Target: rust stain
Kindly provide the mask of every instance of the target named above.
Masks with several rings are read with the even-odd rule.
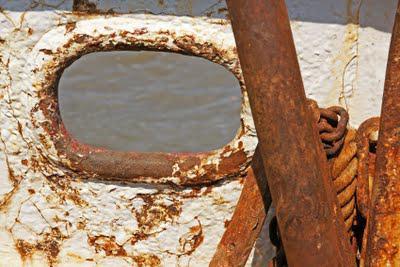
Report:
[[[198,220],[198,225],[190,227],[189,232],[179,238],[180,247],[179,250],[185,255],[190,255],[200,246],[204,239],[203,233],[202,226],[200,222],[197,218],[194,218]]]
[[[66,29],[66,33],[68,33],[72,31],[76,28],[76,22],[74,21],[70,22],[68,22],[65,26]]]
[[[144,240],[148,238],[149,234],[146,234],[142,232],[138,232],[136,233],[131,237],[130,241],[131,245],[135,245],[138,241]]]
[[[38,51],[45,53],[47,55],[52,55],[53,53],[53,51],[48,49],[41,49]]]
[[[81,207],[85,207],[90,205],[86,201],[81,198],[78,189],[74,188],[70,185],[70,179],[72,178],[65,177],[61,177],[54,175],[52,176],[46,177],[49,182],[49,186],[52,191],[56,192],[57,195],[62,203],[63,203],[67,200],[71,201],[76,205]]]
[[[142,199],[145,203],[140,210],[134,209],[133,212],[135,213],[138,225],[141,229],[145,233],[158,226],[162,223],[169,222],[173,223],[175,219],[179,216],[182,211],[181,202],[177,200],[172,196],[172,204],[167,205],[161,201],[158,194],[138,194],[137,197]]]
[[[33,252],[34,252],[35,246],[23,240],[17,240],[16,243],[16,248],[20,255],[23,261],[25,261],[32,256]]]
[[[225,200],[223,197],[218,195],[219,196],[214,197],[213,200],[213,205],[217,205],[218,206],[223,205],[229,203],[229,201]]]
[[[335,78],[334,83],[334,87],[332,92],[337,92],[339,89],[339,103],[344,106],[349,110],[348,103],[348,99],[353,93],[355,85],[354,80],[352,82],[350,96],[345,90],[345,76],[346,72],[351,64],[355,60],[356,67],[355,75],[358,75],[358,66],[359,50],[358,46],[359,30],[359,17],[361,5],[363,0],[359,0],[355,1],[351,0],[347,0],[346,10],[347,12],[347,19],[346,30],[342,46],[338,55],[333,60],[335,67],[331,70],[333,75]],[[353,8],[354,3],[358,4]]]
[[[29,194],[32,194],[30,195],[35,194],[35,190],[30,188],[31,189],[28,189]]]
[[[161,260],[157,256],[153,254],[148,254],[144,253],[138,256],[133,256],[132,258],[138,266],[139,267],[156,267],[161,266]]]
[[[114,236],[109,237],[105,236],[96,236],[92,237],[88,237],[88,241],[89,245],[94,246],[96,251],[96,252],[103,251],[105,252],[106,256],[127,256],[127,253],[123,247],[123,246],[117,244]]]
[[[60,252],[60,247],[63,240],[65,238],[57,228],[52,228],[52,232],[43,234],[43,239],[38,242],[33,244],[26,241],[20,239],[16,240],[15,244],[16,248],[20,255],[22,260],[25,261],[29,260],[33,255],[37,251],[43,252],[46,256],[48,261],[49,266],[53,266],[56,264],[59,252]]]

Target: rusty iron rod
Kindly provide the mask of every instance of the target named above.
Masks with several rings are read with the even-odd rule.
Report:
[[[306,99],[286,7],[284,0],[228,0],[227,2],[238,51],[260,145],[263,162],[272,198],[276,206],[276,213],[289,266],[355,266],[355,261],[345,231],[343,219],[334,192],[328,168],[327,160],[320,142],[316,126],[312,121],[311,111],[306,104]]]
[[[257,238],[262,229],[269,208],[272,202],[265,175],[261,157],[258,145],[257,147],[251,165],[246,176],[242,192],[231,221],[229,223],[213,257],[209,265],[211,267],[229,267],[233,266],[238,267],[245,266],[246,263]]]
[[[380,122],[375,171],[371,200],[370,211],[367,225],[368,231],[365,259],[366,266],[397,266],[400,262],[400,178],[400,69],[400,2],[397,7],[388,59]]]

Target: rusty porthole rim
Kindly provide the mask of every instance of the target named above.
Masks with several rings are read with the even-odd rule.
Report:
[[[227,61],[235,61],[235,68],[217,62],[209,55],[185,48],[172,49],[161,42],[152,47],[143,45],[142,40],[137,43],[134,41],[125,39],[112,43],[113,33],[95,38],[91,36],[83,36],[86,40],[82,46],[78,41],[78,50],[74,46],[78,37],[82,39],[82,35],[74,35],[74,39],[66,51],[53,53],[41,49],[40,51],[53,57],[42,69],[46,75],[45,82],[41,83],[38,92],[40,99],[39,107],[46,119],[40,126],[48,133],[56,149],[62,165],[75,171],[86,173],[92,177],[123,180],[131,182],[147,182],[157,178],[157,183],[171,183],[179,185],[199,185],[211,183],[222,179],[236,176],[244,173],[247,169],[252,155],[245,152],[244,145],[240,138],[249,133],[241,115],[241,125],[235,137],[223,147],[211,151],[191,153],[139,152],[132,151],[126,152],[111,150],[85,144],[78,141],[68,133],[62,121],[58,103],[58,82],[65,69],[82,56],[94,52],[119,51],[123,50],[134,51],[154,51],[176,53],[204,58],[212,62],[223,66],[234,75],[240,84],[242,96],[241,101],[241,113],[246,109],[244,95],[246,90],[242,81],[240,67],[237,59],[230,57]],[[221,171],[215,163],[209,163],[209,157],[218,157],[230,167]],[[103,165],[105,161],[120,167],[118,171]],[[203,173],[192,172],[199,167],[203,167]],[[180,170],[176,171],[172,168],[180,163]],[[224,53],[217,48],[213,47],[214,52]],[[108,42],[107,46],[100,46],[98,44]],[[198,42],[195,49],[199,49]],[[210,44],[206,43],[209,50]],[[129,40],[130,44],[124,43]],[[64,44],[64,48],[68,45]]]

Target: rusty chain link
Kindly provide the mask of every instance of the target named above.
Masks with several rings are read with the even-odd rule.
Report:
[[[320,136],[322,142],[326,153],[329,158],[335,156],[339,151],[342,148],[349,119],[349,116],[347,112],[344,108],[338,106],[334,106],[326,108],[319,108],[317,104],[314,100],[309,99],[308,102],[311,109],[313,113],[313,117],[317,123]]]

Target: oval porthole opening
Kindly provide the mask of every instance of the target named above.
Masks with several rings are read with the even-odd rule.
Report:
[[[58,93],[60,113],[67,130],[80,142],[113,150],[151,152],[192,152],[213,150],[222,147],[232,140],[240,126],[240,117],[241,95],[239,83],[235,77],[223,67],[201,58],[163,52],[150,52],[114,51],[88,54],[79,59],[66,69],[60,79]]]

